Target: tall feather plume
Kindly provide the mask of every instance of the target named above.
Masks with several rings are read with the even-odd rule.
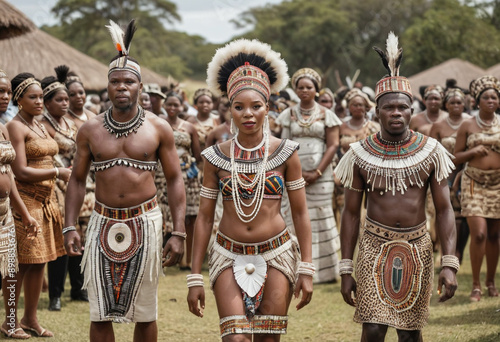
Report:
[[[137,27],[135,25],[135,19],[132,19],[128,25],[125,32],[124,38],[125,54],[127,54],[127,56],[130,52],[130,44],[135,32],[137,29]]]
[[[69,70],[69,67],[65,65],[60,65],[54,69],[56,73],[58,82],[65,84],[68,74]]]
[[[127,53],[124,41],[124,33],[120,26],[114,22],[115,21],[110,20],[110,25],[106,25],[110,33],[111,37],[116,49],[120,52],[120,55],[126,55]]]
[[[398,37],[391,31],[388,36],[386,43],[386,52],[377,47],[372,47],[380,56],[382,60],[384,66],[387,70],[390,76],[399,76],[399,68],[401,64],[402,59],[402,55],[403,49],[401,48],[398,49]]]

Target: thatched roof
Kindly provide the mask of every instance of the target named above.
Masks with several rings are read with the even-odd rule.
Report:
[[[454,58],[414,75],[409,78],[410,83],[414,94],[418,94],[420,86],[426,86],[434,84],[442,85],[444,89],[446,84],[446,80],[452,78],[457,81],[457,86],[465,89],[469,89],[469,83],[476,78],[487,74],[485,70],[469,62],[456,58]]]
[[[495,65],[494,65],[487,69],[485,73],[485,75],[492,75],[500,79],[500,63]]]
[[[38,29],[25,15],[3,0],[0,0],[0,69],[4,69],[11,78],[21,72],[32,72],[38,79],[46,76],[55,74],[54,67],[65,64],[80,77],[87,90],[100,90],[107,87],[107,77],[108,67],[102,63],[90,57],[65,43]],[[163,86],[168,86],[176,81],[171,78],[162,76],[143,67],[141,71],[143,83],[157,83]]]

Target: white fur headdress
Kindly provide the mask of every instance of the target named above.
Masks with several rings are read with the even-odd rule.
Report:
[[[217,95],[227,94],[230,100],[240,91],[244,89],[253,89],[259,92],[268,99],[271,93],[279,92],[286,86],[289,80],[286,62],[282,59],[280,54],[272,50],[270,45],[261,42],[257,40],[238,39],[217,50],[207,69],[207,83],[210,89]]]

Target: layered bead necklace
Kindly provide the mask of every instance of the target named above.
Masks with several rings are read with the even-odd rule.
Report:
[[[449,115],[448,117],[447,115],[446,120],[448,124],[452,129],[456,131],[460,126],[463,120],[461,117],[460,122],[459,120],[458,124],[453,124],[451,121]]]
[[[238,135],[237,133],[231,141],[230,149],[231,161],[231,177],[233,184],[233,202],[238,216],[241,221],[245,223],[251,222],[257,215],[261,207],[264,196],[266,176],[266,168],[269,155],[269,139],[268,130],[264,129],[263,132],[263,139],[257,146],[249,149],[243,147],[238,140]],[[235,144],[240,149],[247,152],[256,152],[264,146],[264,154],[262,160],[254,163],[258,163],[256,172],[254,178],[249,182],[245,182],[240,175],[242,174],[249,173],[248,163],[238,163],[235,158]],[[240,196],[240,188],[254,192],[254,197],[247,205]],[[249,215],[244,212],[243,207],[248,208],[254,206]]]
[[[42,114],[49,122],[54,128],[57,132],[70,139],[74,141],[75,139],[76,131],[72,130],[66,118],[62,117],[62,119],[65,123],[67,127],[67,129],[63,129],[59,124],[50,114],[46,113]]]
[[[139,128],[145,120],[145,112],[142,107],[138,106],[138,111],[136,115],[130,120],[126,122],[118,122],[112,118],[112,106],[104,113],[104,117],[103,124],[107,131],[113,134],[118,138],[124,135],[127,136],[132,133],[136,133]]]
[[[298,125],[302,127],[307,128],[311,126],[316,120],[320,111],[319,105],[315,102],[313,108],[306,110],[300,107],[300,105],[295,106],[294,110],[295,110]],[[303,115],[309,115],[308,119],[304,119]]]
[[[489,123],[487,123],[481,119],[479,113],[477,113],[476,118],[476,122],[480,129],[485,130],[490,128],[498,123],[498,118],[496,114],[493,114],[494,116],[493,120]]]

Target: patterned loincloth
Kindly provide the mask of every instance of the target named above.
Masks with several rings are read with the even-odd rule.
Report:
[[[475,216],[496,219],[500,219],[500,170],[483,170],[466,165],[462,176],[461,185],[461,212],[462,216],[467,217]]]
[[[0,198],[0,272],[3,278],[8,276],[12,277],[18,270],[17,248],[16,239],[16,231],[10,206],[10,201],[9,197]]]
[[[433,273],[433,258],[432,243],[424,222],[419,226],[408,228],[391,228],[378,223],[367,217],[364,231],[360,240],[359,251],[356,269],[357,283],[355,321],[359,323],[372,323],[385,325],[404,330],[421,330],[428,320],[430,299],[432,293]]]
[[[109,208],[97,202],[89,222],[85,250],[81,266],[85,279],[83,288],[87,288],[90,305],[90,321],[139,322],[149,322],[157,320],[157,299],[158,277],[162,273],[161,257],[162,235],[161,231],[162,223],[162,217],[155,198],[134,208],[122,209]]]
[[[259,243],[239,243],[218,232],[209,254],[209,266],[210,286],[212,290],[219,275],[227,268],[234,267],[236,258],[243,255],[259,256],[263,258],[268,267],[273,267],[285,275],[293,288],[296,281],[296,273],[300,256],[297,243],[294,237],[285,229],[282,233],[266,241]],[[231,334],[286,334],[288,316],[262,315],[255,314],[265,289],[264,283],[255,297],[246,296],[242,289],[244,301],[247,309],[247,315],[236,315],[220,318],[221,337]],[[252,312],[248,312],[249,306]]]

